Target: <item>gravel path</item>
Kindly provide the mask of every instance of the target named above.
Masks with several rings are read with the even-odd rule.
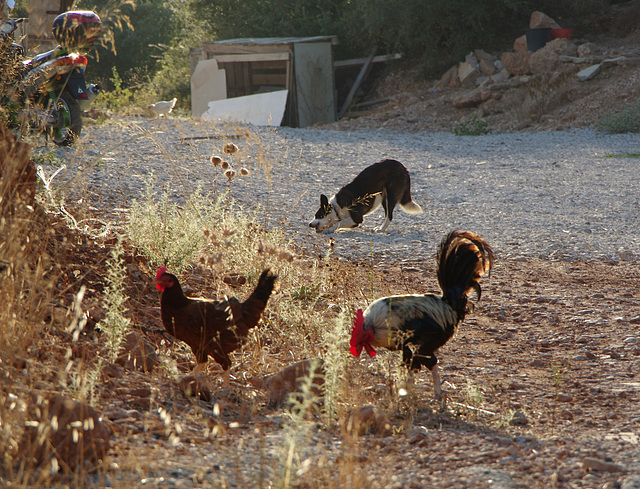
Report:
[[[344,131],[279,128],[237,128],[174,118],[167,120],[128,119],[87,126],[77,147],[53,149],[58,156],[66,160],[69,167],[54,179],[53,185],[71,188],[75,197],[81,196],[97,208],[108,211],[127,207],[139,195],[151,174],[179,201],[200,183],[206,191],[227,189],[226,177],[209,162],[211,154],[220,154],[223,142],[232,141],[239,145],[242,164],[252,170],[249,177],[236,178],[228,188],[245,207],[260,207],[271,224],[285,223],[302,246],[326,245],[330,238],[306,227],[317,209],[321,192],[330,196],[370,164],[385,158],[399,159],[411,172],[413,197],[426,211],[417,217],[398,211],[387,233],[375,233],[371,230],[383,221],[382,208],[366,218],[361,228],[333,234],[338,255],[358,259],[372,255],[379,261],[419,260],[434,253],[438,242],[451,228],[464,228],[483,234],[502,257],[535,256],[545,258],[620,261],[636,260],[640,253],[640,171],[638,157],[606,157],[640,153],[639,135],[606,135],[587,129],[557,132],[500,134],[462,138],[448,133],[411,134],[377,131]],[[214,139],[184,139],[207,136]]]

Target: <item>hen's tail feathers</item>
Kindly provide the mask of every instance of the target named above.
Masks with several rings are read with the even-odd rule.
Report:
[[[263,301],[266,306],[266,304],[273,291],[277,277],[275,271],[271,268],[270,268],[263,271],[259,279],[256,287],[251,295],[248,300],[254,299],[252,300]]]
[[[262,313],[273,291],[277,277],[276,273],[271,267],[263,271],[253,292],[243,303],[243,307],[255,310],[254,315],[257,311],[258,316]],[[258,317],[255,319],[256,323],[259,319]]]
[[[468,294],[474,289],[479,300],[481,296],[480,278],[491,270],[494,260],[493,252],[487,241],[473,232],[467,231],[454,230],[447,235],[440,245],[437,259],[438,263],[438,281],[443,293],[443,300],[451,305],[457,313],[461,321],[467,312]]]
[[[257,325],[267,304],[269,298],[273,291],[277,277],[273,269],[270,268],[263,271],[253,292],[241,305],[237,300],[228,299],[236,328],[238,336],[246,336],[249,330]]]

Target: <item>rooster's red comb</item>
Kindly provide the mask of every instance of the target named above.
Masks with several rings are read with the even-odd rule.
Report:
[[[363,310],[361,309],[356,310],[356,315],[353,322],[353,326],[352,333],[362,333],[363,329],[364,321],[364,317]]]
[[[370,343],[373,338],[373,331],[370,329],[365,332],[364,327],[364,315],[362,309],[358,309],[354,318],[350,344],[350,351],[354,356],[359,357],[363,348],[366,350],[370,357],[373,357],[376,353]]]

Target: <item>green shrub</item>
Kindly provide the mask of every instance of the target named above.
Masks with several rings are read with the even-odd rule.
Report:
[[[458,136],[476,136],[483,135],[491,133],[491,129],[486,121],[482,119],[480,119],[474,114],[472,118],[468,121],[457,123],[452,132]]]
[[[636,102],[635,104],[624,109],[621,112],[604,117],[596,123],[596,128],[600,131],[610,134],[635,133],[640,132],[640,102]]]

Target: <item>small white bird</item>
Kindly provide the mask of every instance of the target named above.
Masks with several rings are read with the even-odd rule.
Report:
[[[165,116],[170,113],[171,113],[177,101],[177,98],[173,98],[172,100],[168,101],[160,101],[153,104],[148,105],[148,109],[150,109],[157,116]]]

